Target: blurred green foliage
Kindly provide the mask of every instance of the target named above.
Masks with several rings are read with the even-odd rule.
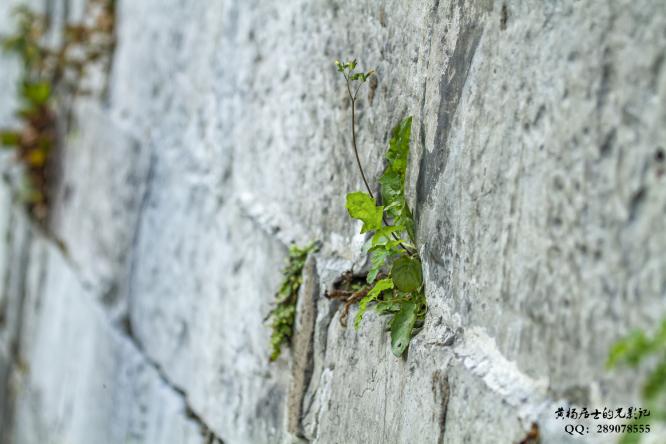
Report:
[[[15,10],[16,30],[14,34],[1,38],[3,50],[21,59],[23,73],[18,90],[20,105],[17,115],[20,123],[17,127],[0,129],[0,146],[15,151],[17,158],[24,166],[25,184],[21,194],[33,217],[40,223],[45,223],[48,214],[49,186],[51,181],[50,160],[58,142],[58,117],[55,110],[63,110],[53,104],[56,89],[76,95],[83,93],[80,87],[87,65],[108,54],[113,46],[114,12],[114,2],[106,0],[92,0],[88,4],[93,11],[94,23],[89,25],[79,24],[66,24],[62,32],[62,43],[58,46],[50,46],[45,42],[46,36],[50,31],[47,18],[22,5]]]
[[[644,407],[650,409],[650,416],[632,421],[631,424],[647,424],[655,421],[666,422],[666,318],[653,335],[648,335],[645,331],[639,330],[634,331],[624,338],[615,343],[610,352],[607,364],[608,368],[615,368],[619,366],[634,368],[645,365],[650,369],[647,377],[642,386],[642,396],[646,404]],[[627,433],[622,436],[620,443],[625,444],[631,444],[640,442],[642,434],[632,433]]]
[[[283,276],[283,280],[276,295],[275,306],[269,314],[272,328],[270,361],[275,361],[281,354],[282,346],[290,344],[294,331],[294,327],[296,316],[296,308],[299,290],[303,281],[302,274],[307,257],[317,249],[317,245],[314,242],[304,247],[299,247],[293,244],[289,249],[288,262],[282,272]]]

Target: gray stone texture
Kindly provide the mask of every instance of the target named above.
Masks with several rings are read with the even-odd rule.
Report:
[[[32,226],[6,182],[0,189],[0,441],[11,443],[322,443],[521,443],[536,422],[544,443],[609,442],[609,436],[591,434],[578,441],[565,434],[553,413],[558,406],[614,407],[639,404],[640,372],[604,369],[610,345],[635,327],[653,328],[666,314],[666,8],[661,0],[518,1],[482,0],[265,0],[117,0],[117,44],[107,82],[95,75],[93,97],[77,99],[61,155],[62,177],[57,187],[49,233]],[[349,100],[332,61],[353,57],[378,74],[361,95],[357,125],[361,159],[373,184],[381,172],[390,128],[407,115],[414,117],[407,192],[417,220],[417,243],[423,261],[429,310],[424,327],[401,360],[391,355],[386,319],[369,312],[358,331],[340,326],[340,306],[323,295],[341,273],[364,267],[363,237],[344,209],[344,194],[363,188],[351,149]],[[266,323],[290,242],[320,241],[323,247],[306,265],[293,350],[286,349],[277,363],[268,363],[270,329]],[[12,123],[19,66],[10,56],[0,58],[0,127]],[[81,14],[83,1],[47,3],[52,14]],[[0,5],[0,33],[11,30],[10,0]],[[11,153],[0,153],[3,177],[17,174]],[[651,434],[652,442],[664,442],[666,435]]]

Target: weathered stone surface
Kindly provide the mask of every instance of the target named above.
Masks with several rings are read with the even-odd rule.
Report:
[[[78,108],[75,125],[62,148],[59,184],[53,199],[51,228],[57,239],[65,245],[67,256],[78,270],[78,274],[86,286],[93,287],[115,315],[126,315],[127,276],[131,273],[130,255],[136,235],[139,215],[149,175],[149,152],[141,148],[138,141],[95,105],[83,102]]]
[[[53,247],[41,241],[32,243],[27,277],[18,365],[11,379],[15,400],[14,442],[25,443],[39,442],[154,443],[172,442],[203,443],[204,439],[199,424],[189,418],[186,406],[179,394],[169,387],[129,340],[113,329],[107,315],[94,301],[92,295],[85,291],[61,254]]]
[[[4,442],[8,441],[13,417],[12,395],[8,382],[16,364],[17,352],[22,321],[22,309],[24,280],[23,273],[29,252],[30,228],[25,214],[17,209],[12,209],[12,196],[5,182],[0,182],[0,214],[2,218],[0,222],[0,237],[2,244],[0,259],[2,274],[0,274],[0,419],[0,439]]]
[[[519,443],[536,422],[544,443],[575,442],[554,418],[554,408],[571,403],[591,407],[638,405],[639,380],[622,371],[609,372],[603,367],[610,345],[633,327],[655,325],[666,313],[666,145],[666,13],[658,0],[557,2],[413,0],[212,1],[118,1],[118,44],[104,104],[89,100],[77,107],[75,131],[68,136],[52,231],[66,245],[66,256],[33,230],[7,192],[0,192],[0,234],[9,233],[0,246],[1,306],[12,307],[7,326],[0,325],[0,378],[13,380],[26,363],[11,421],[18,442],[33,443],[54,432],[70,442],[118,442],[135,431],[146,442],[199,442],[202,429],[230,443],[316,442],[321,443]],[[392,357],[385,321],[369,312],[358,332],[339,324],[338,303],[324,299],[324,292],[342,272],[364,267],[363,238],[344,210],[344,193],[362,188],[350,146],[350,107],[332,60],[351,56],[377,71],[377,79],[361,97],[358,122],[361,159],[373,184],[383,168],[382,158],[391,127],[406,115],[414,115],[408,194],[415,211],[429,307],[425,325],[403,360]],[[299,311],[300,334],[276,364],[268,364],[269,329],[263,319],[270,310],[289,242],[322,241],[322,249],[308,263]],[[19,70],[3,57],[0,86],[11,85]],[[2,99],[0,123],[9,122],[14,101]],[[9,345],[20,336],[21,362]],[[582,442],[607,442],[607,436],[588,436]],[[11,23],[2,11],[0,32]],[[19,283],[29,283],[24,301]]]

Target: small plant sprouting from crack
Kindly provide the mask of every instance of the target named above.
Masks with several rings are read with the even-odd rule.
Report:
[[[395,356],[400,357],[406,350],[412,337],[423,324],[427,309],[421,263],[416,247],[413,215],[405,199],[405,179],[409,153],[412,118],[408,116],[394,128],[385,157],[387,165],[379,181],[382,204],[378,205],[361,163],[356,139],[355,110],[357,95],[362,85],[373,75],[375,71],[355,72],[357,64],[356,59],[344,63],[336,61],[337,70],[344,76],[352,110],[351,123],[352,146],[358,167],[367,192],[353,192],[346,195],[346,207],[351,217],[362,221],[361,233],[374,232],[366,245],[371,266],[366,278],[367,285],[357,289],[346,289],[352,293],[347,301],[341,322],[345,319],[350,302],[359,302],[359,309],[354,321],[355,329],[359,326],[369,304],[374,303],[376,313],[390,315],[391,347]]]
[[[4,50],[19,57],[22,63],[23,74],[20,82],[19,95],[21,106],[17,114],[20,124],[18,128],[0,129],[0,145],[14,150],[24,169],[24,184],[21,196],[35,220],[44,226],[48,215],[49,189],[52,180],[50,168],[53,153],[58,143],[58,116],[56,110],[62,112],[66,107],[55,105],[55,96],[66,94],[73,96],[85,93],[81,88],[81,81],[85,77],[87,65],[108,56],[113,48],[114,10],[115,0],[93,0],[88,3],[89,13],[94,19],[94,24],[66,24],[62,32],[62,43],[55,48],[44,43],[49,30],[47,18],[25,7],[16,8],[17,30],[15,34],[2,38],[2,46]]]
[[[642,432],[647,428],[648,433],[650,425],[647,420],[655,420],[666,423],[666,409],[664,405],[666,398],[666,319],[664,319],[656,333],[651,337],[641,330],[637,330],[614,344],[610,352],[607,364],[607,368],[614,368],[620,365],[636,368],[650,358],[656,358],[656,364],[644,383],[642,389],[642,395],[650,416],[634,415],[634,419],[627,424],[626,432],[620,440],[620,444],[631,444],[640,442]]]
[[[288,260],[286,267],[282,271],[284,277],[279,289],[275,297],[276,306],[272,309],[267,318],[271,320],[272,331],[271,338],[271,350],[270,362],[277,360],[281,353],[282,346],[290,344],[294,332],[294,328],[299,289],[303,281],[302,274],[305,263],[309,255],[318,249],[318,244],[314,242],[301,248],[295,245],[290,246]]]

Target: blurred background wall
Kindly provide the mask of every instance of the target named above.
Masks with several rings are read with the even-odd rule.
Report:
[[[74,99],[58,159],[62,175],[54,189],[48,231],[32,223],[10,184],[15,164],[11,151],[0,152],[4,179],[0,187],[0,440],[5,443],[465,443],[520,443],[536,423],[542,442],[561,443],[571,439],[553,413],[559,406],[613,407],[638,405],[641,371],[607,371],[604,366],[611,345],[634,327],[654,328],[666,313],[666,69],[666,12],[662,1],[366,0],[141,0],[118,0],[116,8],[116,45],[111,64],[87,80],[95,94]],[[417,243],[423,259],[429,310],[423,331],[415,337],[404,360],[391,355],[385,319],[368,313],[358,332],[339,324],[339,303],[325,299],[324,292],[342,272],[363,265],[363,238],[344,208],[344,194],[363,188],[350,146],[350,104],[333,60],[355,58],[378,74],[361,96],[357,121],[361,158],[374,184],[381,170],[390,128],[407,115],[414,117],[407,191],[417,219]],[[321,240],[322,248],[306,266],[299,310],[304,359],[292,359],[287,349],[276,363],[268,363],[270,331],[264,319],[271,309],[289,244]],[[14,125],[20,62],[6,53],[0,57],[0,126]],[[77,20],[84,11],[84,0],[26,2],[59,22]],[[0,34],[13,31],[12,10],[19,0],[1,0]],[[581,442],[608,442],[608,435],[590,435]]]

